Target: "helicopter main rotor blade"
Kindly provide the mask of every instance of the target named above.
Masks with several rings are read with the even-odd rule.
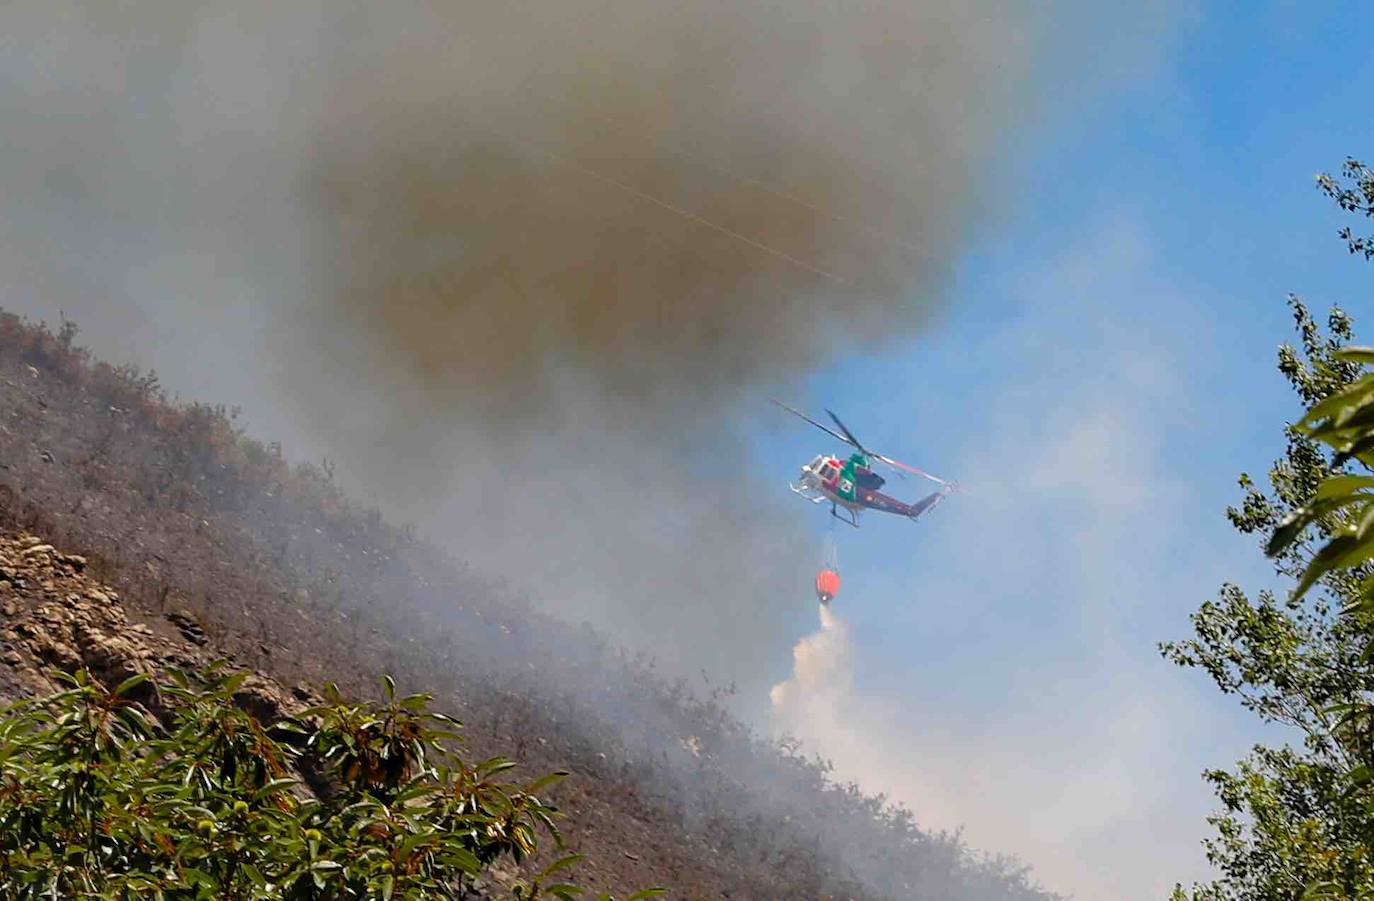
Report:
[[[844,443],[850,444],[862,451],[861,447],[851,436],[847,437],[838,433],[795,409],[775,399],[770,398],[771,402],[793,414]]]
[[[846,426],[842,422],[834,412],[827,409],[826,412],[844,434],[849,442],[867,456],[876,456],[866,449]]]
[[[900,475],[902,471],[910,472],[928,479],[944,486],[953,487],[951,483],[921,469],[869,450],[862,445],[853,434],[843,423],[834,412],[827,409],[827,413],[848,438],[853,445],[866,455],[882,462],[898,470]]]
[[[872,451],[863,446],[833,411],[827,409],[826,412],[857,448],[867,456],[885,463],[894,469],[899,478],[906,479],[903,470],[909,471],[940,481],[929,474]]]
[[[954,483],[947,481],[921,469],[885,456],[878,454],[872,454],[873,457],[899,470],[904,470],[923,477],[939,484],[952,488],[956,487]]]
[[[793,414],[835,438],[854,447],[862,453],[887,465],[898,471],[899,477],[905,471],[922,477],[941,485],[950,490],[961,490],[956,483],[945,480],[919,468],[869,450],[863,446],[853,434],[833,412],[827,409],[827,413],[844,434],[838,433],[795,409],[775,399],[770,398],[771,402]]]

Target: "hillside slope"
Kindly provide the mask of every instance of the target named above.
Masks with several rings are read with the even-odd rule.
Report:
[[[828,780],[825,767],[753,736],[721,708],[655,676],[649,664],[627,658],[595,633],[558,622],[474,575],[430,545],[346,500],[322,469],[286,465],[276,448],[244,438],[224,410],[167,404],[153,378],[91,362],[73,343],[73,328],[54,334],[0,313],[0,530],[26,530],[85,559],[92,574],[121,593],[131,625],[163,634],[192,622],[208,647],[289,687],[332,679],[355,693],[370,694],[381,672],[393,673],[404,691],[434,691],[443,707],[464,721],[466,742],[475,753],[514,755],[535,770],[568,769],[574,773],[555,799],[570,814],[566,836],[590,860],[573,874],[583,884],[616,892],[660,883],[682,899],[925,898],[947,901],[1015,901],[1047,898],[1014,863],[973,855],[953,836],[924,832],[907,812]]]

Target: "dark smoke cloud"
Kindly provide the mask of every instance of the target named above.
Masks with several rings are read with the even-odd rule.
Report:
[[[790,637],[810,613],[805,571],[815,559],[800,526],[811,511],[788,505],[779,474],[752,471],[736,419],[768,389],[790,390],[819,364],[910,335],[928,315],[950,265],[975,225],[997,211],[980,188],[1031,94],[1031,53],[1045,29],[1018,5],[990,0],[854,0],[844,3],[568,0],[370,4],[357,2],[104,4],[57,1],[0,10],[6,134],[0,152],[6,305],[77,313],[104,352],[159,365],[185,393],[244,403],[265,435],[334,459],[351,487],[488,571],[505,575],[572,619],[586,618],[653,652],[675,671],[760,683],[785,671]]]
[[[764,386],[797,379],[827,360],[905,336],[923,321],[979,206],[978,171],[1003,133],[1025,66],[1021,15],[999,2],[695,3],[568,1],[431,8],[420,37],[392,45],[360,36],[334,67],[300,168],[316,293],[294,312],[283,351],[305,415],[399,509],[455,540],[481,565],[516,574],[567,615],[607,623],[678,670],[753,682],[786,665],[786,629],[806,610],[805,571],[814,558],[798,527],[810,510],[781,508],[777,492],[785,473],[755,474],[732,434],[732,416]]]
[[[603,397],[656,410],[696,404],[713,411],[738,388],[810,371],[821,361],[905,332],[919,322],[977,207],[976,167],[990,155],[1024,65],[1017,18],[1004,4],[930,0],[914,3],[619,3],[567,0],[454,9],[429,21],[433,44],[370,47],[334,74],[303,170],[315,263],[323,288],[307,334],[320,339],[326,359],[421,395],[394,414],[401,420],[460,410],[497,422],[550,415],[551,383],[571,368]]]

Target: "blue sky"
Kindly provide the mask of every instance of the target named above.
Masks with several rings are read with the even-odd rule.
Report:
[[[1171,884],[1206,874],[1198,843],[1212,802],[1198,772],[1231,762],[1265,732],[1198,674],[1178,671],[1158,658],[1155,642],[1188,635],[1187,616],[1226,579],[1252,589],[1273,582],[1254,542],[1233,532],[1223,517],[1241,470],[1261,475],[1282,447],[1279,428],[1298,408],[1274,367],[1274,349],[1293,334],[1285,295],[1296,291],[1320,314],[1336,301],[1360,319],[1371,270],[1334,237],[1343,217],[1315,188],[1313,176],[1374,148],[1368,91],[1374,73],[1368,19],[1354,4],[1210,4],[1178,15],[1174,32],[1143,72],[1036,126],[997,191],[1016,195],[1013,211],[962,260],[941,321],[907,345],[818,374],[805,403],[834,407],[870,445],[970,487],[917,526],[870,517],[861,532],[839,531],[844,586],[835,608],[848,630],[837,678],[854,680],[852,689],[781,718],[823,753],[832,748],[841,775],[859,774],[908,803],[927,824],[965,827],[972,843],[1022,853],[1049,886],[1089,898],[1160,898]],[[767,436],[760,452],[770,467],[784,469],[827,443],[801,424]]]

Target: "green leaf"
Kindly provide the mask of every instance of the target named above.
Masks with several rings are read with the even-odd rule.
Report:
[[[403,841],[397,850],[396,855],[403,860],[407,859],[416,848],[423,844],[435,841],[437,837],[430,833],[417,833],[409,836]]]
[[[1342,465],[1351,458],[1356,459],[1367,465],[1374,465],[1374,435],[1370,435],[1335,444],[1339,452],[1336,456],[1335,461],[1336,465]]]
[[[241,868],[247,877],[255,886],[264,887],[268,884],[266,879],[258,868],[250,862],[246,862],[241,865]]]
[[[296,784],[296,780],[291,778],[277,778],[264,783],[252,796],[253,800],[258,801],[262,800],[270,796],[287,791]]]
[[[1374,374],[1367,375],[1353,383],[1343,390],[1330,396],[1313,406],[1296,425],[1299,430],[1308,431],[1317,423],[1335,419],[1349,408],[1356,407],[1366,399],[1374,395]]]
[[[116,696],[124,696],[131,690],[136,687],[149,681],[150,677],[147,673],[138,673],[123,680],[115,689],[112,694]]]
[[[1370,365],[1374,365],[1374,347],[1349,345],[1335,351],[1332,356],[1344,361]]]
[[[483,864],[475,854],[465,848],[456,846],[450,846],[445,849],[444,854],[445,860],[461,869],[467,874],[473,876],[480,875],[484,868]]]
[[[183,867],[178,871],[178,876],[187,884],[191,886],[203,886],[207,888],[213,889],[217,887],[216,881],[207,873],[199,869],[192,867]]]
[[[400,708],[408,712],[417,713],[424,710],[431,700],[431,696],[424,694],[415,694],[404,698],[397,704]]]
[[[573,866],[585,858],[580,854],[570,854],[556,860],[541,872],[540,877],[542,879],[559,871]]]
[[[527,794],[534,794],[546,787],[562,780],[571,775],[566,771],[556,771],[531,782],[522,788],[522,791]]]
[[[1313,521],[1314,517],[1308,512],[1306,507],[1290,514],[1279,523],[1266,546],[1265,552],[1267,556],[1274,557],[1281,553],[1289,547]]]
[[[1333,515],[1347,507],[1359,505],[1374,505],[1374,494],[1354,494],[1346,493],[1315,500],[1311,503],[1295,510],[1287,516],[1279,523],[1266,547],[1266,554],[1271,557],[1277,556],[1289,547],[1302,533],[1306,528],[1324,517]]]
[[[1349,566],[1374,556],[1374,542],[1365,542],[1351,535],[1340,535],[1328,542],[1314,557],[1302,576],[1293,593],[1295,599],[1303,596],[1318,579],[1334,569]]]
[[[505,758],[497,757],[481,762],[476,768],[479,775],[485,778],[500,772],[517,767],[519,763]]]
[[[1374,477],[1349,474],[1341,474],[1324,479],[1315,493],[1315,500],[1324,500],[1350,494],[1360,489],[1374,489]]]

